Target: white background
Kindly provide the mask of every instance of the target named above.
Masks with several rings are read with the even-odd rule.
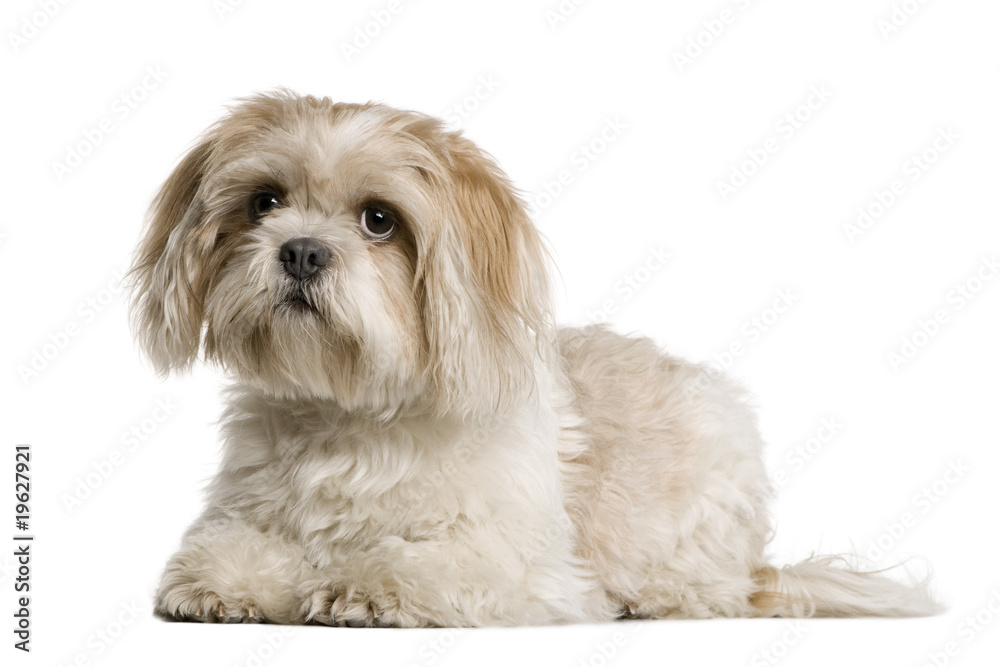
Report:
[[[185,0],[166,3],[6,1],[2,16],[3,214],[0,218],[0,281],[4,286],[2,394],[2,540],[13,545],[13,444],[32,444],[32,654],[13,650],[13,546],[1,550],[3,664],[158,665],[613,665],[653,664],[922,665],[981,665],[1000,652],[1000,540],[997,535],[1000,282],[987,267],[1000,250],[997,203],[1000,50],[996,37],[1000,6],[986,0],[922,3],[884,0],[657,2],[590,0],[557,21],[558,1],[477,3],[437,0],[353,3]],[[546,628],[411,631],[170,624],[152,618],[149,605],[161,568],[200,507],[200,492],[217,462],[220,373],[204,366],[186,376],[158,379],[135,350],[117,277],[126,269],[150,198],[185,149],[233,98],[279,86],[345,101],[377,100],[446,117],[496,157],[539,211],[535,216],[561,269],[560,320],[578,324],[605,317],[619,332],[643,332],[677,354],[727,367],[756,395],[770,470],[787,474],[775,507],[778,531],[771,550],[777,562],[852,548],[886,565],[917,554],[932,566],[946,615],[918,620],[811,620],[791,627],[783,620],[678,621]],[[861,234],[847,234],[861,207],[880,213]],[[735,171],[750,174],[725,200],[718,189]],[[905,338],[921,345],[904,364],[891,363]],[[931,336],[917,332],[940,309],[944,319]],[[791,295],[791,307],[770,311],[781,290]],[[663,266],[650,259],[661,249],[671,257]],[[793,453],[810,444],[808,462]]]

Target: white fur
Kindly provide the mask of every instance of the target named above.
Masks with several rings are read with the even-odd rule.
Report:
[[[209,489],[207,507],[167,566],[156,600],[157,613],[174,619],[396,626],[526,624],[635,618],[797,615],[916,615],[936,610],[924,584],[907,585],[821,557],[779,571],[763,557],[771,529],[766,505],[770,496],[759,435],[741,389],[710,370],[663,354],[647,339],[622,337],[600,327],[557,331],[551,326],[543,253],[537,236],[503,176],[488,157],[429,118],[374,105],[344,105],[281,93],[247,100],[209,133],[164,186],[136,263],[135,317],[141,340],[161,370],[185,366],[199,347],[239,378],[228,394],[222,467]],[[310,307],[290,309],[286,297],[296,287],[276,259],[282,242],[300,235],[318,239],[332,252],[331,265],[301,287]],[[358,233],[358,209],[374,195],[404,212],[406,227],[392,242],[375,243]],[[283,192],[284,205],[256,224],[240,208],[264,179]]]

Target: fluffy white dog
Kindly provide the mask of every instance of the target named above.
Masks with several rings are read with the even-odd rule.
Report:
[[[134,263],[133,320],[141,345],[161,372],[188,366],[201,354],[235,375],[224,420],[224,457],[204,510],[167,566],[156,600],[157,613],[173,619],[404,626],[469,626],[640,618],[797,615],[919,615],[936,609],[923,584],[904,584],[821,557],[776,570],[762,553],[771,531],[761,441],[741,390],[709,369],[662,354],[649,340],[623,337],[602,328],[556,329],[551,320],[546,256],[538,234],[499,167],[472,143],[428,116],[374,104],[341,104],[282,91],[244,100],[210,130],[177,167],[158,195]]]

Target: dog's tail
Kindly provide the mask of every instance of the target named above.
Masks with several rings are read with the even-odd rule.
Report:
[[[884,576],[885,570],[864,571],[855,566],[848,558],[840,556],[813,556],[801,562],[780,568],[764,567],[755,574],[759,588],[750,601],[761,617],[839,617],[872,616],[899,617],[930,616],[941,612],[944,608],[933,599],[928,589],[928,577],[907,583],[899,582]]]

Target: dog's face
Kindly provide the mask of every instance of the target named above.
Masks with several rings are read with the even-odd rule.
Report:
[[[141,344],[161,372],[189,365],[203,348],[206,357],[230,369],[241,379],[281,399],[333,400],[347,409],[390,415],[408,407],[467,413],[493,409],[531,390],[537,338],[548,333],[549,311],[544,255],[538,236],[498,167],[470,142],[426,116],[375,105],[350,105],[280,93],[247,99],[210,130],[174,171],[157,197],[133,267],[133,321]]]

